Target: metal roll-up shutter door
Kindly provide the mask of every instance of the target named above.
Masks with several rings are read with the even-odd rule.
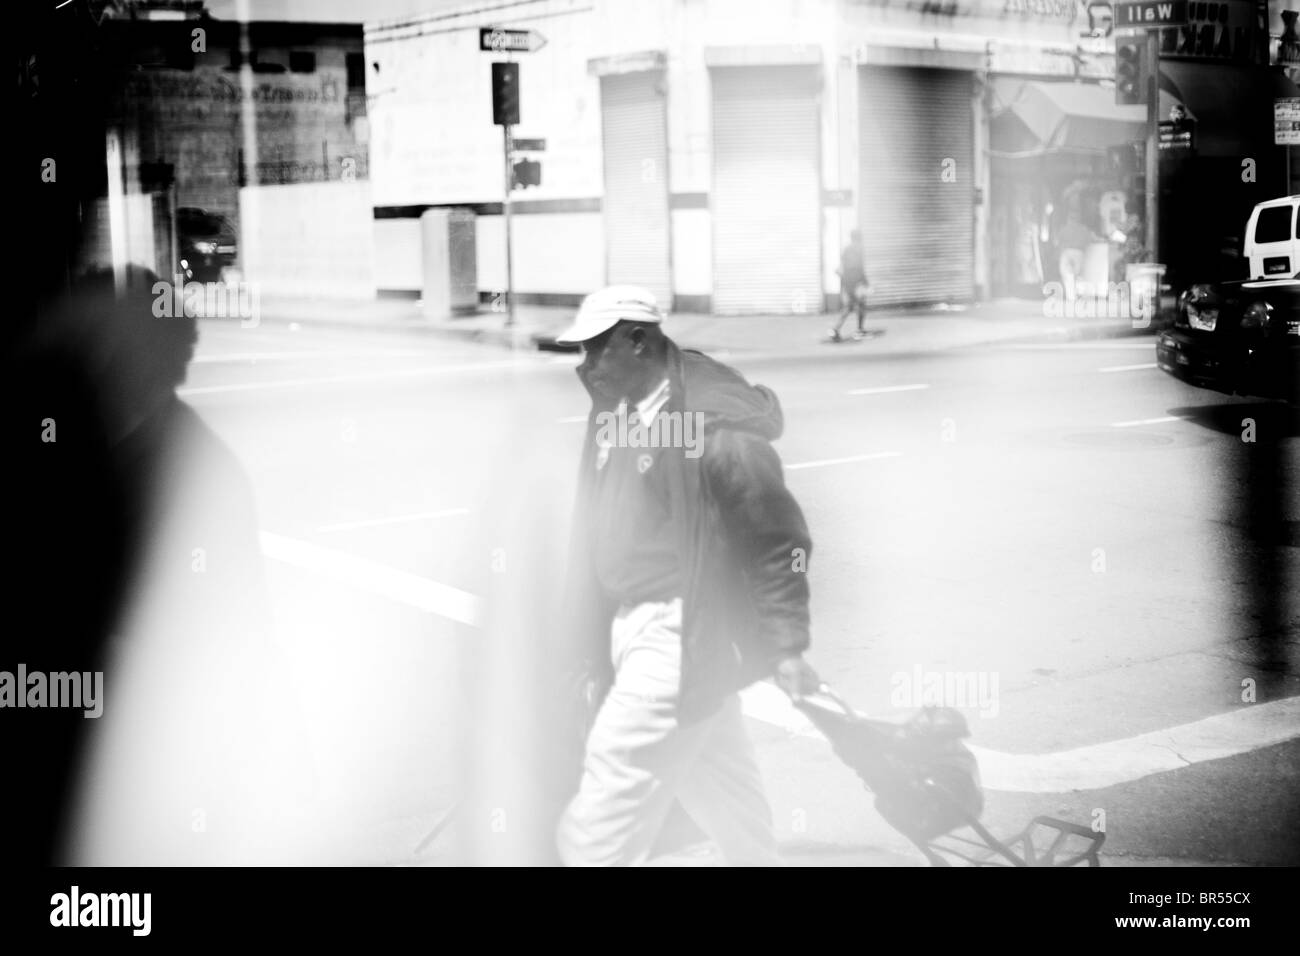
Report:
[[[952,70],[887,67],[860,67],[860,183],[858,211],[868,274],[873,287],[872,303],[881,305],[962,300],[973,298],[974,239],[973,232],[973,154],[972,81],[969,73]],[[944,181],[945,160],[952,160],[953,182]]]
[[[712,69],[713,109],[713,171],[712,204],[714,277],[713,310],[719,314],[821,312],[821,286],[818,68],[805,66],[725,67]]]
[[[672,304],[669,207],[668,202],[665,98],[661,91],[664,78],[662,71],[644,71],[601,78],[604,149],[604,209],[606,237],[606,273],[609,284],[636,284],[651,290],[666,311]]]

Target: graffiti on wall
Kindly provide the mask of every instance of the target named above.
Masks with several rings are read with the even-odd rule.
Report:
[[[155,120],[165,123],[188,123],[227,119],[238,116],[246,98],[254,105],[258,119],[270,122],[296,119],[301,122],[309,119],[341,116],[344,109],[344,74],[322,73],[305,77],[287,76],[256,80],[246,95],[238,74],[220,70],[175,71],[158,70],[128,74],[125,87],[126,102],[146,104]]]

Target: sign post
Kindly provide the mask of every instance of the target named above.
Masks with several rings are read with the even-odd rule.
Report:
[[[1145,158],[1147,239],[1147,245],[1150,251],[1150,262],[1162,262],[1159,247],[1159,67],[1159,32],[1155,29],[1147,29],[1146,34],[1146,61],[1149,66],[1149,75],[1147,79],[1147,142]],[[1157,282],[1155,297],[1155,309],[1159,309],[1159,286]]]
[[[513,290],[511,196],[513,186],[513,173],[511,136],[512,126],[503,124],[505,195],[503,206],[505,229],[506,291],[506,303],[507,309],[506,328],[514,327],[515,322],[515,306]]]
[[[519,98],[519,73],[517,64],[509,60],[492,64],[493,122],[503,128],[503,151],[504,191],[503,212],[505,229],[506,299],[506,328],[514,327],[515,322],[515,299],[513,289],[512,224],[511,196],[514,184],[512,128],[520,121]],[[546,38],[534,30],[508,30],[496,28],[479,28],[480,51],[492,53],[534,52],[546,44]]]
[[[1291,146],[1300,144],[1300,98],[1275,98],[1274,103],[1274,144],[1285,147],[1285,176],[1284,195],[1291,194]]]
[[[1118,31],[1142,30],[1145,34],[1145,60],[1147,71],[1145,95],[1147,108],[1147,129],[1145,159],[1147,244],[1153,261],[1159,261],[1159,162],[1160,144],[1159,109],[1159,30],[1164,27],[1185,25],[1188,20],[1188,0],[1136,0],[1136,2],[1116,2],[1112,6],[1114,29]]]

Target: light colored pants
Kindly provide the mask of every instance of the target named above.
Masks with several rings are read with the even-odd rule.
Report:
[[[681,657],[681,600],[621,607],[612,625],[612,656],[615,679],[589,734],[580,789],[562,815],[557,834],[560,857],[567,866],[640,865],[646,862],[675,798],[720,849],[727,863],[734,865],[782,865],[776,853],[771,816],[751,742],[745,730],[738,695],[731,695],[719,710],[702,720],[679,727],[677,710]]]

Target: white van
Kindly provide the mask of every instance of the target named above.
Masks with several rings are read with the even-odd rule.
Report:
[[[1261,203],[1254,208],[1247,222],[1243,252],[1249,263],[1250,279],[1291,278],[1300,274],[1300,240],[1298,236],[1297,209],[1300,205],[1300,194]]]

